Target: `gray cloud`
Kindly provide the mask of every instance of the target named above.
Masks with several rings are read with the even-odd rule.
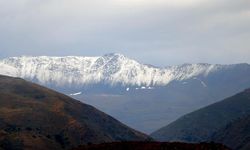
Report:
[[[161,66],[174,64],[202,62],[213,63],[233,63],[246,62],[250,63],[250,52],[249,48],[250,34],[250,0],[178,0],[174,1],[170,0],[157,0],[153,1],[145,0],[107,0],[103,1],[95,0],[39,0],[35,1],[29,0],[14,0],[10,1],[0,0],[0,57],[4,57],[20,55],[100,55],[110,52],[119,52],[143,62]]]

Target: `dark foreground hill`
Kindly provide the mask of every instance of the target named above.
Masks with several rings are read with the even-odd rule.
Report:
[[[241,150],[250,150],[250,114],[249,116],[238,119],[230,123],[225,127],[221,129],[213,136],[212,140],[215,141],[222,143],[232,148],[232,149]]]
[[[164,142],[166,143],[154,142],[118,142],[116,143],[109,143],[94,145],[89,145],[81,146],[77,148],[73,149],[74,150],[230,150],[227,147],[222,145],[223,144],[207,143],[194,144],[180,143],[176,142],[174,143],[170,143]]]
[[[211,136],[217,132],[231,122],[243,116],[250,115],[250,89],[249,89],[242,92],[224,100],[186,115],[177,120],[170,124],[153,133],[152,135],[155,139],[163,141],[176,141],[195,142],[199,142],[211,140]]]
[[[147,136],[128,127],[111,117],[91,106],[82,103],[64,95],[43,87],[18,78],[13,78],[4,76],[0,76],[0,149],[19,149],[52,150],[68,149],[80,145],[90,143],[97,143],[119,141],[141,141],[149,139]]]

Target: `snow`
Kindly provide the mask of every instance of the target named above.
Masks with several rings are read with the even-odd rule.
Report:
[[[158,86],[164,86],[168,84],[172,81],[180,81],[192,78],[198,76],[206,76],[220,68],[220,65],[198,64],[186,64],[178,66],[172,66],[164,68],[159,68],[141,64],[120,54],[113,53],[111,54],[107,54],[103,56],[93,57],[70,56],[62,57],[56,57],[42,56],[34,57],[30,56],[12,57],[0,60],[0,68],[1,66],[0,74],[23,78],[36,81],[42,84],[52,84],[59,87],[70,85],[78,86],[99,83],[104,83],[112,85],[121,84],[125,86],[137,86],[143,88],[143,87]],[[201,83],[205,86],[205,82]]]
[[[204,81],[201,81],[201,84],[204,86],[202,87],[207,87],[207,86]]]
[[[4,64],[0,63],[0,68],[1,68],[0,70],[0,74],[9,76],[18,77],[17,70],[16,68],[7,64]]]
[[[69,94],[70,96],[74,96],[81,95],[83,93],[81,92],[76,92],[78,93]]]
[[[195,78],[192,78],[199,81],[201,82],[199,83],[201,83],[203,87],[207,87],[207,84],[203,81],[202,80],[197,78],[196,76]]]
[[[150,87],[141,86],[143,87],[137,87],[134,89],[139,90],[152,90],[156,88],[152,87],[148,86]]]

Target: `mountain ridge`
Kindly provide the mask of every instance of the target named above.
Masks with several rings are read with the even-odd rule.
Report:
[[[196,64],[185,64],[177,66],[170,66],[162,68],[156,67],[149,65],[142,64],[121,54],[115,53],[112,53],[97,57],[71,56],[60,57],[44,56],[38,56],[36,57],[30,56],[12,57],[0,60],[0,65],[1,69],[0,74],[14,76],[37,81],[42,84],[53,83],[58,86],[69,85],[83,85],[94,84],[102,82],[106,84],[113,85],[120,84],[126,86],[166,86],[172,81],[179,81],[189,79],[196,76],[205,76],[219,69],[231,67],[238,65],[221,65],[217,64],[215,65],[202,63]]]

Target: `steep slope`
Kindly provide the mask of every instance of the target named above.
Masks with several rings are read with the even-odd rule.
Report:
[[[151,134],[155,139],[163,141],[176,141],[197,142],[206,141],[210,139],[212,135],[216,132],[221,128],[222,128],[232,121],[238,118],[246,115],[250,115],[250,91],[249,89],[242,92],[224,100],[201,109],[188,114],[182,117],[170,124],[166,126]]]
[[[0,76],[0,149],[23,149],[21,148],[30,149],[56,149],[71,148],[81,144],[106,142],[117,141],[139,141],[149,139],[147,136],[132,129],[124,125],[118,121],[102,112],[99,111],[93,107],[82,103],[62,94],[55,92],[51,90],[18,78],[13,78],[5,76]]]
[[[227,125],[221,129],[217,132],[213,136],[211,140],[214,141],[218,142],[223,143],[229,147],[235,150],[249,150],[250,148],[250,115],[246,116],[248,117],[243,117],[232,122]]]

